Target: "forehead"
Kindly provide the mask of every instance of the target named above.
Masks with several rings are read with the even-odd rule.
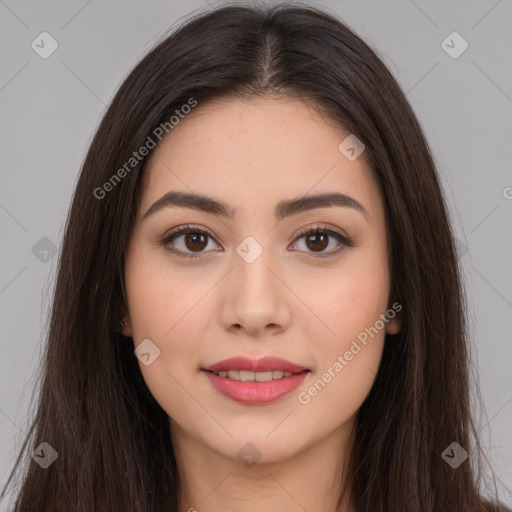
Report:
[[[275,204],[285,198],[303,196],[309,193],[340,192],[357,197],[371,215],[376,203],[380,202],[380,193],[372,172],[366,165],[363,155],[352,162],[337,147],[350,134],[324,115],[316,103],[299,101],[279,96],[266,96],[253,98],[217,99],[198,104],[191,112],[182,118],[152,151],[146,164],[142,183],[141,210],[146,211],[152,203],[169,190],[178,190],[205,194],[228,202],[241,209],[252,208],[256,199]]]

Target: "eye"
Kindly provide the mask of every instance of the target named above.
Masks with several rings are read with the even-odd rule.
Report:
[[[305,252],[311,252],[310,256],[314,258],[321,257],[328,257],[339,253],[347,247],[353,246],[353,242],[348,238],[339,232],[324,226],[319,226],[312,228],[307,228],[301,231],[296,239],[296,240],[300,240],[304,239]],[[324,251],[330,244],[329,238],[335,238],[338,242],[338,246],[334,250]],[[295,242],[295,246],[300,245]]]
[[[208,239],[214,240],[214,237],[208,231],[198,228],[192,226],[186,225],[175,230],[165,236],[160,243],[170,252],[178,256],[188,258],[196,258],[212,251],[205,250],[209,247]],[[303,229],[296,238],[292,247],[299,245],[296,241],[304,239],[306,249],[303,252],[310,252],[310,256],[314,258],[331,256],[340,253],[346,246],[353,246],[353,242],[341,233],[323,226],[319,226]],[[325,250],[330,244],[330,238],[334,238],[338,243],[338,248],[326,252]],[[180,242],[176,243],[181,238]]]
[[[161,240],[161,244],[165,246],[168,251],[179,256],[189,258],[195,258],[201,256],[201,254],[208,246],[208,238],[213,239],[213,236],[207,231],[187,225],[177,229],[165,236],[163,240]],[[175,241],[182,238],[181,243],[176,244]],[[178,250],[177,250],[171,246],[171,241],[173,246],[178,246]],[[188,249],[192,252],[187,252]]]

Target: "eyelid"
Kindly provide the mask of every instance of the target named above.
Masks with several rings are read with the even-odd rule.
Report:
[[[196,226],[188,224],[179,226],[166,233],[162,239],[166,240],[175,235],[190,232],[198,232],[204,234],[206,234],[215,241],[216,237],[206,228]]]
[[[326,233],[334,236],[334,235],[340,238],[345,242],[350,243],[352,242],[350,238],[337,228],[331,227],[325,224],[320,224],[315,226],[310,226],[303,228],[295,235],[294,240],[296,239],[312,233],[319,232]]]

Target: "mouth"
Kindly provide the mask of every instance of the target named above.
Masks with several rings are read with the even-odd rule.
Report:
[[[224,396],[234,401],[247,405],[265,404],[276,400],[290,393],[295,389],[305,380],[310,369],[304,367],[278,357],[269,356],[256,360],[241,356],[237,356],[216,363],[200,370],[207,376],[214,389]]]
[[[292,372],[279,370],[257,371],[257,372],[245,370],[234,370],[214,372],[210,370],[204,370],[215,375],[235,381],[263,383],[283,379],[301,373],[311,371],[306,369],[301,372]]]

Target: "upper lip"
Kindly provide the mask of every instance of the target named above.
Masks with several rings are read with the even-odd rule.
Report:
[[[265,357],[255,360],[242,356],[235,357],[220,361],[203,369],[217,373],[221,371],[240,370],[257,372],[272,371],[277,370],[294,373],[299,373],[308,369],[283,359],[276,357]]]

